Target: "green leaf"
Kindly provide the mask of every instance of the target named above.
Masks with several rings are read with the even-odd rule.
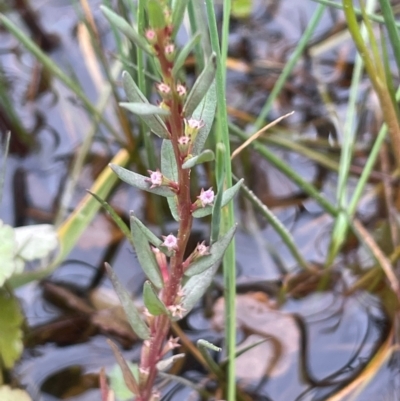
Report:
[[[105,267],[108,275],[119,298],[128,320],[133,330],[139,338],[145,340],[150,338],[150,331],[147,325],[142,319],[140,314],[133,302],[129,294],[119,281],[114,271],[111,266],[107,263],[105,263]]]
[[[135,250],[140,264],[145,274],[155,287],[159,288],[163,288],[163,282],[159,268],[156,260],[154,254],[151,249],[149,243],[147,239],[143,234],[141,229],[138,224],[137,219],[131,217],[131,230],[135,245]]]
[[[218,265],[222,259],[225,252],[234,235],[236,230],[236,226],[233,226],[222,238],[218,239],[215,243],[211,245],[210,250],[210,255],[200,257],[195,261],[189,265],[188,269],[185,271],[185,275],[189,277],[197,275],[210,268],[216,264]]]
[[[173,2],[172,9],[172,18],[173,36],[175,36],[181,26],[184,15],[187,5],[189,2],[189,0],[176,0]]]
[[[215,157],[214,154],[211,150],[204,150],[203,152],[196,156],[192,157],[184,162],[182,166],[183,169],[186,169],[191,168],[198,164],[201,164],[207,162],[213,161]]]
[[[57,233],[53,225],[45,224],[34,225],[15,228],[15,237],[18,244],[18,256],[25,261],[32,261],[36,259],[41,259],[49,255],[58,245],[58,238]]]
[[[154,316],[170,314],[163,302],[159,298],[151,283],[147,280],[144,285],[143,292],[143,299],[144,303],[150,314]]]
[[[109,204],[97,195],[88,190],[87,192],[93,196],[102,206],[109,214],[115,223],[118,227],[123,233],[127,239],[131,244],[134,248],[134,245],[131,233],[129,228],[122,219]]]
[[[110,164],[110,167],[121,180],[139,189],[162,196],[169,197],[175,196],[175,194],[170,188],[166,186],[161,186],[150,189],[151,184],[148,181],[148,177],[146,177],[136,173],[114,164]]]
[[[223,207],[233,199],[233,198],[239,190],[241,185],[243,181],[243,179],[241,179],[233,186],[224,191],[223,195],[222,196],[222,204],[221,206]],[[204,217],[209,215],[212,214],[213,207],[211,206],[205,206],[207,207],[197,209],[192,213],[193,217],[198,218]]]
[[[147,7],[148,15],[150,26],[153,29],[160,29],[164,28],[166,24],[165,20],[164,11],[159,1],[157,0],[147,0]]]
[[[196,108],[204,97],[208,91],[211,85],[214,80],[216,72],[216,54],[213,52],[210,58],[204,69],[197,79],[192,88],[186,100],[183,110],[183,114],[187,117],[191,117]]]
[[[162,243],[162,240],[160,239],[150,230],[135,216],[131,213],[130,219],[136,223],[138,227],[150,243],[154,245],[155,247],[160,248]]]
[[[0,287],[2,287],[5,281],[12,276],[17,266],[16,265],[15,260],[17,245],[14,229],[10,226],[5,224],[0,219],[0,258],[1,262],[0,267]]]
[[[9,292],[4,289],[0,289],[0,358],[4,367],[8,369],[12,368],[21,355],[23,350],[23,341],[22,343],[23,333],[21,327],[24,319],[17,299]]]
[[[172,143],[170,140],[165,140],[162,142],[161,153],[161,171],[163,175],[176,182],[178,182],[178,170]]]
[[[121,369],[124,381],[128,389],[135,395],[139,395],[140,391],[137,379],[136,379],[127,362],[122,355],[118,348],[116,344],[109,339],[107,339],[107,343],[111,348],[119,366]]]
[[[220,367],[214,360],[208,351],[209,349],[215,351],[220,352],[221,350],[222,349],[209,342],[205,340],[201,339],[200,338],[197,342],[197,347],[202,355],[208,366],[211,372],[213,372],[218,378],[222,378],[224,374],[221,368]]]
[[[221,223],[221,214],[223,191],[224,186],[225,182],[225,163],[216,163],[216,180],[218,184],[217,195],[215,198],[213,207],[212,208],[212,214],[211,231],[210,244],[216,242],[219,236]],[[224,160],[225,154],[225,145],[221,142],[217,144],[216,148],[217,154],[217,160]]]
[[[166,116],[170,114],[170,111],[151,104],[149,103],[132,103],[123,102],[119,103],[119,105],[124,108],[133,113],[139,116],[148,116],[161,115]]]
[[[252,9],[253,4],[253,0],[233,0],[232,2],[232,6],[231,13],[235,18],[240,19],[246,18],[250,17]]]
[[[110,23],[112,25],[119,30],[131,40],[139,47],[146,52],[151,55],[153,55],[153,50],[144,38],[140,36],[132,26],[124,19],[111,10],[107,7],[101,4],[100,8]]]
[[[177,56],[173,66],[171,74],[175,77],[176,77],[186,60],[192,50],[199,42],[201,37],[200,33],[196,33],[191,39],[181,50]],[[184,3],[184,1],[180,0],[179,1],[179,3]]]
[[[118,364],[115,364],[111,371],[108,374],[109,381],[110,387],[113,391],[117,399],[124,401],[132,400],[134,395],[129,389],[126,385],[124,379],[121,368]],[[131,362],[127,361],[127,365],[130,370],[137,381],[139,380],[139,369],[138,365]]]
[[[168,197],[167,200],[170,211],[172,216],[173,216],[174,220],[179,222],[180,218],[179,219],[178,205],[178,201],[177,196],[173,196],[175,197]]]
[[[123,71],[122,76],[122,81],[124,89],[128,99],[130,102],[134,102],[149,103],[146,97],[141,91],[132,77],[127,71]]]
[[[176,182],[178,181],[178,170],[176,162],[173,148],[172,144],[170,140],[164,140],[162,144],[161,151],[161,170],[162,174]],[[179,216],[177,202],[177,197],[175,196],[167,199],[168,204],[172,215],[175,220],[179,222]]]
[[[140,90],[133,79],[127,71],[124,71],[122,75],[122,79],[125,92],[129,101],[133,103],[137,103],[150,104],[144,94]],[[162,138],[169,138],[169,133],[167,128],[165,124],[161,118],[157,115],[153,115],[149,116],[146,116],[146,119],[139,116],[141,119],[150,129],[153,132],[158,136]]]
[[[200,130],[197,135],[194,142],[192,153],[195,155],[199,154],[202,150],[204,146],[210,131],[212,127],[215,115],[216,109],[217,100],[216,91],[216,84],[214,80],[209,89],[206,95],[199,104],[194,112],[192,117],[198,120],[202,120],[204,122],[204,126]]]

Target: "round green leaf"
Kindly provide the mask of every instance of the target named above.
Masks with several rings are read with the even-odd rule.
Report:
[[[40,225],[34,225],[16,228],[15,231],[15,235],[18,246],[18,256],[26,261],[31,261],[37,259],[41,259],[49,255],[51,251],[55,250],[58,244],[58,239],[56,231],[53,225],[44,224]]]

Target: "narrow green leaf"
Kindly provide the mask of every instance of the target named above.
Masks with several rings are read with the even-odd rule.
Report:
[[[154,245],[155,247],[160,248],[162,243],[162,240],[160,239],[150,230],[135,216],[134,216],[132,212],[130,218],[133,222],[134,220],[138,227],[150,243]]]
[[[142,231],[138,224],[137,219],[131,217],[131,230],[135,245],[135,250],[140,264],[144,272],[150,281],[158,288],[163,288],[163,282],[157,262],[148,242],[147,238],[143,235]]]
[[[153,29],[160,29],[164,28],[166,24],[165,22],[165,18],[163,9],[159,1],[157,0],[147,0],[147,7],[148,15],[150,26]]]
[[[136,102],[149,103],[146,97],[142,92],[132,77],[127,71],[123,71],[122,76],[122,81],[125,92],[127,97],[130,102]]]
[[[182,307],[186,310],[183,315],[187,315],[201,298],[207,290],[211,284],[215,274],[219,268],[219,264],[215,263],[211,268],[205,270],[201,273],[193,276],[189,278],[183,287],[183,291],[185,295],[182,302]]]
[[[150,338],[150,331],[147,325],[142,319],[140,314],[133,302],[129,294],[119,281],[114,271],[111,266],[107,263],[105,263],[105,267],[108,275],[119,298],[128,320],[133,330],[139,338],[145,340]]]
[[[218,378],[223,378],[224,374],[221,368],[220,367],[214,360],[208,351],[209,349],[215,351],[220,352],[221,348],[218,347],[207,341],[205,340],[201,339],[197,341],[197,347],[202,355],[208,366],[211,372],[215,374]]]
[[[162,144],[161,151],[161,170],[162,174],[176,182],[178,181],[178,170],[176,162],[173,148],[172,144],[170,140],[164,140]],[[179,216],[177,202],[177,198],[176,196],[168,198],[166,198],[172,215],[175,220],[179,222]]]
[[[127,71],[124,71],[122,75],[123,86],[129,102],[135,103],[139,103],[150,104],[144,94],[140,90],[131,76]],[[167,128],[165,124],[161,118],[157,115],[153,115],[151,116],[147,116],[143,118],[139,116],[141,119],[150,129],[153,132],[158,136],[162,138],[169,138],[169,133]]]
[[[140,391],[138,383],[131,370],[128,364],[122,355],[117,346],[114,342],[109,339],[106,340],[108,344],[112,350],[116,360],[121,369],[125,383],[129,390],[135,395],[139,395]]]
[[[186,45],[182,48],[177,56],[171,73],[175,78],[186,61],[186,60],[190,53],[193,49],[200,41],[201,36],[200,33],[196,33]],[[179,1],[179,3],[184,3],[184,1],[180,0]]]
[[[132,103],[122,102],[118,104],[124,108],[133,113],[139,116],[150,116],[159,115],[166,116],[170,114],[171,113],[167,110],[151,104],[149,103]]]
[[[175,36],[181,26],[184,15],[187,5],[189,2],[189,0],[176,0],[173,2],[172,9],[172,18],[173,36]]]
[[[167,201],[171,214],[174,219],[174,220],[179,222],[180,218],[179,219],[178,204],[177,196],[173,196],[175,197],[167,197]]]
[[[150,314],[154,316],[170,314],[163,302],[159,298],[151,283],[147,280],[144,285],[143,292],[143,299],[144,303]]]
[[[204,69],[197,79],[192,88],[186,100],[183,110],[183,114],[187,117],[191,117],[196,108],[204,97],[208,91],[215,77],[216,71],[216,54],[213,52],[210,58]]]
[[[204,348],[210,349],[214,351],[221,352],[222,350],[220,347],[216,346],[208,341],[203,339],[199,339],[197,342],[198,349],[199,348]]]
[[[228,246],[234,236],[236,229],[236,225],[234,225],[225,235],[213,244],[211,245],[210,250],[210,255],[204,256],[201,257],[191,264],[189,266],[185,273],[186,276],[191,277],[199,274],[215,265],[219,265]]]
[[[139,189],[156,194],[161,196],[170,197],[176,196],[175,194],[169,187],[165,186],[156,187],[151,189],[151,185],[148,181],[148,177],[146,177],[136,173],[114,164],[110,164],[110,167],[121,180]]]
[[[131,233],[129,228],[122,219],[109,204],[96,194],[91,192],[92,191],[87,190],[87,192],[95,198],[102,206],[108,213],[111,217],[120,230],[122,231],[126,238],[131,244],[134,248],[134,245]]]
[[[281,238],[284,243],[288,248],[292,254],[299,266],[300,266],[306,270],[310,269],[309,265],[303,257],[296,244],[292,235],[282,223],[272,212],[246,185],[242,184],[241,188],[244,194],[250,201],[257,210],[265,217],[269,224],[273,227],[275,231]]]
[[[200,130],[195,139],[193,148],[192,152],[194,156],[198,154],[202,151],[210,131],[212,127],[215,116],[217,102],[216,87],[215,79],[209,89],[206,95],[197,107],[192,116],[198,120],[203,120],[204,126]]]
[[[233,198],[239,190],[241,185],[244,179],[240,179],[236,184],[224,191],[222,198],[221,208],[227,205]],[[209,215],[212,214],[213,208],[212,206],[205,206],[207,207],[197,209],[192,213],[193,217],[198,218],[204,217]]]
[[[112,25],[123,33],[139,47],[149,54],[153,56],[153,50],[144,38],[140,36],[132,26],[124,19],[118,15],[113,11],[107,7],[101,4],[100,8],[110,23]]]
[[[161,151],[161,171],[163,175],[176,182],[178,181],[178,170],[172,144],[170,140],[164,140],[162,144]]]
[[[210,150],[204,150],[203,152],[196,156],[192,157],[184,162],[182,166],[183,169],[188,169],[193,167],[198,164],[201,164],[207,162],[213,161],[215,157],[213,152]]]
[[[223,190],[225,183],[225,163],[216,163],[216,180],[218,185],[217,194],[214,201],[214,205],[212,207],[212,214],[211,231],[210,244],[214,244],[217,240],[219,236],[221,224],[221,214],[222,204]],[[226,151],[223,143],[219,142],[216,146],[217,160],[224,160]]]

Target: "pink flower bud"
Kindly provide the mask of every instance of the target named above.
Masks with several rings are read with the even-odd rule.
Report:
[[[205,246],[204,241],[203,242],[198,244],[196,248],[197,255],[200,256],[205,256],[210,254],[209,251],[209,246]]]
[[[180,305],[172,305],[168,307],[168,309],[171,313],[172,317],[179,317],[181,320],[183,317],[184,312],[187,310]]]
[[[201,189],[201,193],[200,194],[197,198],[198,198],[200,202],[202,207],[204,207],[213,203],[214,199],[214,192],[211,188],[205,191],[203,190],[205,189]]]
[[[156,43],[157,37],[155,30],[149,29],[147,31],[146,29],[145,35],[146,39],[152,44]]]
[[[178,243],[177,239],[174,235],[170,234],[167,236],[163,236],[164,242],[161,244],[164,246],[170,251],[172,250],[176,250],[178,245]]]
[[[178,139],[178,143],[181,145],[188,145],[190,142],[190,137],[186,136],[183,136]]]
[[[173,53],[175,51],[175,47],[174,44],[168,44],[167,46],[166,44],[164,51],[165,49],[165,54],[169,55]]]
[[[171,89],[170,86],[162,82],[157,84],[156,83],[156,87],[158,91],[162,96],[169,95],[171,93]]]
[[[196,136],[199,130],[204,126],[204,122],[202,120],[198,120],[192,117],[189,119],[184,119],[185,127],[185,135],[188,136],[192,137],[194,139]]]
[[[164,346],[162,351],[162,355],[164,355],[176,348],[180,347],[181,346],[179,343],[179,338],[177,337],[175,338],[171,336],[170,335],[169,339]]]
[[[161,172],[157,169],[156,171],[147,170],[150,174],[150,178],[149,178],[146,180],[152,184],[150,188],[152,189],[153,188],[161,186],[163,182],[163,176]]]
[[[176,88],[176,91],[180,97],[182,97],[186,96],[187,92],[187,90],[185,86],[181,84],[178,84]]]

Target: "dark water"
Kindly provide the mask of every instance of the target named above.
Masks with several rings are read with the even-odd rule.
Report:
[[[366,292],[346,296],[346,289],[356,277],[346,263],[345,256],[338,261],[340,276],[327,292],[316,292],[313,288],[300,295],[294,291],[282,307],[276,306],[283,265],[290,272],[297,272],[296,263],[275,232],[242,202],[237,207],[240,229],[237,235],[238,307],[238,341],[245,345],[263,339],[269,340],[238,360],[239,383],[254,400],[293,401],[326,400],[355,378],[389,335],[390,322],[379,298]],[[114,358],[104,339],[111,335],[124,346],[126,359],[138,361],[140,345],[134,338],[108,331],[94,319],[96,307],[89,299],[104,259],[112,262],[119,276],[140,302],[140,288],[145,278],[128,244],[122,240],[108,220],[102,216],[94,221],[69,257],[46,284],[32,283],[18,290],[30,329],[26,352],[15,370],[15,377],[31,394],[34,400],[53,401],[63,399],[82,401],[99,399],[98,372],[103,365],[108,372],[115,364]],[[73,94],[56,79],[32,101],[26,100],[26,91],[37,65],[34,59],[22,49],[17,53],[18,43],[3,31],[0,62],[9,83],[9,93],[26,130],[35,137],[35,146],[23,156],[14,152],[8,160],[3,200],[0,206],[0,216],[7,224],[18,225],[51,222],[74,154],[91,128],[91,121]],[[304,30],[316,6],[311,1],[255,2],[253,15],[246,22],[232,21],[230,55],[251,65],[251,73],[245,73],[232,69],[228,71],[228,100],[230,106],[255,115],[259,112],[284,61]],[[252,185],[258,196],[271,206],[278,217],[291,232],[305,259],[317,264],[325,260],[333,221],[314,201],[307,199],[297,202],[298,189],[282,173],[254,154],[251,160],[253,168]],[[102,90],[91,77],[77,41],[76,26],[78,19],[73,6],[66,0],[32,1],[46,31],[58,34],[61,45],[51,52],[52,59],[64,69],[75,74],[88,97],[96,102]],[[271,119],[295,108],[297,112],[286,127],[308,139],[321,138],[314,119],[327,118],[328,112],[321,104],[313,74],[317,69],[310,70],[305,62],[297,68],[286,92],[288,97],[277,102],[271,113]],[[211,300],[212,318],[206,317],[207,302],[195,309],[181,325],[191,340],[203,338],[223,347],[220,292],[221,277],[217,277]],[[94,170],[109,160],[116,147],[111,135],[105,131],[95,136],[90,161],[84,169],[67,210],[73,209],[93,180]],[[360,395],[340,399],[364,401],[396,400],[398,361],[393,357],[388,361]],[[275,152],[308,180],[313,181],[321,174],[321,169],[303,156],[274,147]],[[126,211],[133,209],[143,215],[147,214],[145,200],[133,190],[121,185],[113,196],[113,204]],[[211,393],[216,384],[190,355],[178,374],[204,385]],[[164,400],[199,400],[193,391],[178,384],[168,384],[163,388]],[[100,1],[90,1],[105,49],[113,49],[107,23],[99,12]],[[341,18],[339,14],[327,13],[316,32],[315,39],[327,32]],[[333,199],[336,182],[335,174],[324,172],[321,188],[328,198]],[[68,306],[59,289],[65,289],[92,309]],[[334,73],[335,50],[326,53],[322,72],[327,76]],[[367,199],[361,211],[364,217],[375,216],[376,202]],[[338,86],[331,90],[337,95],[339,112],[344,111],[339,99],[347,97],[347,88]],[[99,279],[99,288],[111,292],[108,281]],[[111,105],[104,110],[112,124],[115,120]],[[345,41],[344,46],[350,60],[354,53],[352,47]],[[279,347],[280,358],[276,365],[271,362]],[[18,15],[12,11],[9,16],[21,24]],[[198,232],[203,235],[207,229],[199,223]],[[328,129],[325,134],[328,139],[333,133]]]

